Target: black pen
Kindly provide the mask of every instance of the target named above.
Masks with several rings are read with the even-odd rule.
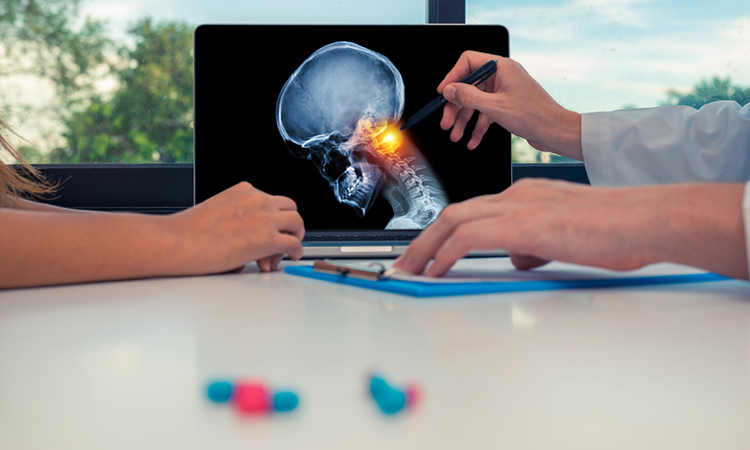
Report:
[[[421,109],[408,120],[404,124],[399,130],[404,130],[417,123],[439,109],[448,102],[445,97],[441,95]],[[478,85],[485,81],[496,72],[498,60],[491,60],[469,75],[460,82],[462,83],[474,85]]]

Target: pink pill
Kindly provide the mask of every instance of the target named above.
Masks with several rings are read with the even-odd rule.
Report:
[[[406,397],[406,404],[408,408],[413,408],[417,406],[420,402],[423,394],[421,388],[419,384],[414,382],[410,382],[406,387],[405,393]]]
[[[240,381],[234,386],[233,395],[233,400],[236,408],[239,412],[244,414],[263,413],[269,412],[272,407],[271,395],[268,389],[264,383],[256,381]]]

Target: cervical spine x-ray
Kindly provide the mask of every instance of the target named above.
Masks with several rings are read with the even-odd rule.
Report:
[[[354,43],[341,41],[326,45],[315,52],[296,69],[284,86],[277,100],[276,113],[277,126],[289,149],[296,156],[310,160],[329,183],[337,200],[352,207],[360,218],[365,216],[380,192],[393,208],[394,215],[385,229],[421,229],[433,222],[447,203],[445,191],[422,155],[412,143],[405,142],[397,124],[404,110],[405,92],[402,76],[388,58]]]

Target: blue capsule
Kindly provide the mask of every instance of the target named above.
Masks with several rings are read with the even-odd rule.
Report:
[[[209,384],[206,391],[208,398],[214,402],[225,403],[231,400],[242,410],[262,411],[269,412],[273,411],[282,412],[291,411],[298,407],[299,401],[297,394],[291,391],[280,391],[270,396],[270,390],[263,382],[256,382],[240,381],[237,386],[233,386],[231,382],[225,381],[216,381]],[[264,392],[265,394],[258,397],[258,395],[247,397],[238,392],[244,388],[250,388],[254,392]],[[253,401],[248,404],[248,399]]]
[[[375,398],[376,402],[383,413],[388,414],[394,414],[402,410],[406,404],[406,395],[401,391],[394,389],[390,389],[390,390],[382,394]]]
[[[381,377],[372,375],[370,381],[370,385],[369,389],[372,396],[377,397],[386,392],[391,388],[385,380]]]
[[[297,406],[299,401],[297,395],[293,392],[281,391],[274,394],[273,399],[273,406],[275,411],[284,412],[294,410]]]
[[[231,398],[232,390],[232,384],[223,380],[218,382],[214,382],[210,384],[207,389],[207,395],[209,399],[215,402],[227,402]]]
[[[386,414],[394,414],[402,410],[406,405],[406,395],[401,391],[392,387],[381,377],[372,375],[370,379],[370,383],[369,390],[381,411]]]

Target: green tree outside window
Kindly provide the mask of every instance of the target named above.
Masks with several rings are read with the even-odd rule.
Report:
[[[126,65],[116,72],[120,87],[111,100],[105,101],[95,96],[83,111],[74,113],[65,123],[68,130],[64,133],[68,143],[67,147],[55,149],[51,155],[52,162],[123,162],[128,163],[161,162],[191,162],[193,149],[192,112],[192,93],[193,79],[192,42],[194,28],[182,23],[165,23],[153,25],[150,19],[144,19],[129,31],[137,39],[134,50],[124,48],[119,51]]]

